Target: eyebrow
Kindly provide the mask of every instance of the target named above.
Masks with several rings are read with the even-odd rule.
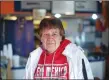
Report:
[[[56,31],[52,32],[55,33],[59,33]]]

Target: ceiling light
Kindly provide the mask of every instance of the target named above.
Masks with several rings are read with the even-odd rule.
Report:
[[[45,18],[51,18],[51,16],[45,16]]]
[[[33,20],[33,17],[31,16],[26,16],[25,19],[28,20]]]
[[[61,14],[56,14],[54,15],[56,18],[60,18],[61,16]]]
[[[34,19],[33,24],[38,24],[36,25],[40,24],[40,21],[42,20],[35,20]]]
[[[17,17],[15,16],[8,15],[3,18],[6,20],[17,20]]]
[[[73,13],[71,12],[65,12],[65,15],[73,15]]]
[[[93,18],[94,20],[98,18],[97,14],[93,14],[92,16],[92,20]]]
[[[17,20],[17,17],[15,16],[11,16],[11,20]]]

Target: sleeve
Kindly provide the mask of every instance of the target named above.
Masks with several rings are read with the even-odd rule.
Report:
[[[83,52],[82,48],[78,48],[77,54],[78,56],[77,55],[78,59],[77,58],[78,62],[78,70],[79,68],[78,73],[78,77],[82,79],[86,79],[85,80],[87,79],[85,78],[86,76],[88,80],[89,79],[94,79],[93,76],[92,72],[89,61],[88,60],[84,54],[84,50]],[[86,71],[86,73],[82,70],[85,69]],[[83,68],[83,66],[84,66],[84,67]],[[84,75],[85,75],[85,76],[84,76]]]

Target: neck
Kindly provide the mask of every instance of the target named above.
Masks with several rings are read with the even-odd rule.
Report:
[[[47,51],[48,54],[51,54],[55,52],[56,51]]]

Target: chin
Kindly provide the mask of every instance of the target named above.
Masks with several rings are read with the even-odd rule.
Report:
[[[54,49],[50,49],[50,47],[47,51],[51,53],[52,53],[56,50]]]

